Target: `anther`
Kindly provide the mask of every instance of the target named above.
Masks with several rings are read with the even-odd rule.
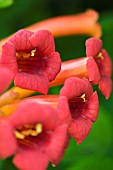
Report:
[[[33,57],[35,55],[36,49],[35,49],[31,51],[31,56]]]
[[[101,52],[97,55],[97,58],[99,58],[103,60],[104,59]]]
[[[14,132],[14,133],[17,139],[24,139],[26,137],[24,135],[17,131]]]

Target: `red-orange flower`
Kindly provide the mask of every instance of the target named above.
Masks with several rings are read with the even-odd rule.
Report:
[[[77,143],[79,144],[86,138],[90,131],[92,127],[92,122],[96,121],[98,114],[99,103],[98,100],[98,96],[96,92],[93,92],[92,86],[86,78],[82,79],[76,78],[77,77],[73,77],[66,80],[64,85],[60,92],[60,95],[63,96],[67,97],[71,114],[72,119],[71,124],[69,129],[69,133],[73,136]]]
[[[12,115],[4,118],[0,120],[0,157],[2,158],[6,158],[14,154],[15,154],[15,156],[13,160],[14,163],[19,169],[24,170],[42,170],[46,169],[47,166],[49,161],[53,164],[55,165],[59,163],[62,158],[69,141],[69,137],[67,133],[67,128],[68,128],[67,124],[62,124],[58,121],[60,120],[58,114],[57,110],[56,110],[49,105],[46,104],[44,105],[32,100],[28,100],[28,101],[23,102]]]
[[[8,68],[12,71],[14,77],[14,81],[15,85],[19,87],[36,91],[44,93],[47,93],[48,89],[48,83],[54,79],[60,70],[61,64],[61,60],[59,54],[60,53],[55,52],[55,47],[54,40],[52,35],[49,31],[43,30],[34,33],[30,31],[22,30],[20,30],[11,37],[2,47],[1,61],[0,59],[1,64]]]
[[[107,50],[102,49],[102,41],[100,39],[94,38],[88,38],[90,39],[86,40],[86,51],[87,57],[91,58],[92,57],[94,58],[98,66],[98,67],[100,74],[99,88],[102,93],[106,98],[107,99],[108,99],[111,93],[112,89],[112,83],[111,79],[112,69],[112,63],[110,58],[107,52],[105,51]],[[94,69],[93,72],[95,71]]]

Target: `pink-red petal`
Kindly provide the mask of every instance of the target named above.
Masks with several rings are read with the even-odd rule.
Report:
[[[14,136],[13,131],[14,130],[10,123],[6,120],[1,120],[0,123],[0,157],[2,158],[6,158],[12,155],[16,152],[18,145],[17,147],[17,143]]]
[[[21,88],[32,90],[43,93],[43,94],[47,94],[49,86],[49,84],[48,80],[45,76],[40,73],[36,74],[30,74],[22,72],[18,73],[17,73],[14,80],[15,85]]]
[[[1,67],[0,65],[0,93],[4,91],[6,89],[7,89],[13,79],[13,75],[12,70],[11,72],[8,68],[4,67]]]
[[[70,127],[69,132],[74,138],[76,140],[77,144],[80,144],[88,135],[91,130],[92,126],[92,122],[88,119],[86,119],[83,117],[79,117],[76,119],[72,121],[74,122],[72,122]]]
[[[86,47],[86,53],[87,57],[95,57],[101,52],[102,48],[102,41],[100,39],[94,38],[90,38],[86,40],[86,45],[85,43]]]
[[[22,51],[24,52],[25,50],[25,52],[28,51],[32,50],[33,48],[29,40],[29,39],[33,34],[33,32],[21,29],[22,30],[17,31],[9,40],[12,44],[13,43],[16,49],[16,51],[19,51],[17,52]]]
[[[70,125],[71,119],[71,113],[70,113],[68,101],[66,97],[64,96],[60,96],[58,102],[58,104],[57,108],[60,121],[59,122],[60,124],[64,124],[65,122],[65,124]]]
[[[95,122],[98,116],[99,106],[99,102],[97,92],[94,92],[90,98],[86,105],[87,105],[87,107],[84,111],[84,114],[83,114],[85,117],[86,118],[94,122],[94,120]]]
[[[35,33],[30,37],[30,41],[33,47],[36,48],[37,48],[37,55],[41,57],[45,57],[49,55],[56,50],[55,49],[54,39],[52,35],[49,31],[45,30],[41,30]]]
[[[42,123],[44,125],[45,129],[53,130],[57,126],[58,122],[58,115],[55,109],[49,105],[43,105],[39,104],[36,100],[34,102],[33,99],[30,99],[23,101],[21,104],[13,114],[13,115],[10,116],[10,121],[13,127],[14,126],[15,128],[19,126],[32,124]]]
[[[78,97],[84,94],[85,94],[85,97],[88,98],[92,95],[93,92],[92,87],[88,80],[86,79],[82,79],[75,77],[70,77],[72,78],[68,78],[65,82],[63,87],[60,91],[60,95],[62,96],[66,96],[68,100],[72,99],[73,98]]]
[[[111,79],[103,76],[100,81],[99,85],[99,89],[101,92],[105,97],[107,100],[109,98],[112,90],[112,83]]]
[[[15,48],[13,44],[9,42],[5,42],[7,43],[3,44],[2,48],[2,52],[0,60],[0,62],[2,65],[3,66],[8,68],[13,72],[14,76],[17,71],[18,67],[17,65],[16,54]]]
[[[40,68],[41,72],[49,79],[49,81],[55,80],[54,79],[59,72],[60,72],[61,66],[61,61],[60,56],[58,52],[54,52],[52,53],[47,57],[44,58],[44,57],[41,59],[43,63],[45,63],[43,67],[41,65]]]
[[[109,78],[111,78],[112,70],[112,62],[106,50],[102,50],[102,53],[103,59],[99,59],[101,60],[97,59],[96,61],[98,65],[99,69],[100,67],[100,72],[101,76],[105,76]]]
[[[89,77],[89,81],[93,83],[94,84],[98,84],[100,80],[100,74],[99,69],[93,57],[89,57],[87,61],[86,67],[87,67]]]
[[[28,150],[23,150],[17,153],[13,160],[13,162],[17,167],[18,168],[22,170],[45,170],[47,168],[48,164],[48,159],[47,155],[43,152],[40,151],[40,149],[26,149]]]
[[[50,145],[48,147],[48,154],[50,162],[52,162],[52,164],[57,165],[61,160],[64,154],[65,150],[67,147],[70,140],[70,137],[68,133],[67,134],[68,126],[65,124],[61,126],[58,126],[58,127],[54,132],[52,135]]]

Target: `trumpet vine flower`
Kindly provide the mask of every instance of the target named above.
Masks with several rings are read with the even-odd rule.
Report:
[[[97,118],[98,114],[99,105],[98,96],[96,92],[93,92],[92,86],[86,78],[82,79],[76,78],[77,77],[72,77],[66,80],[64,85],[60,92],[60,96],[64,96],[67,97],[71,114],[72,120],[70,125],[69,132],[74,138],[79,145],[87,136],[91,130],[92,126],[92,122],[95,122]]]
[[[68,145],[69,140],[70,138],[67,132],[68,125],[65,123],[62,124],[60,121],[58,111],[51,106],[46,104],[44,105],[39,103],[35,101],[28,100],[28,101],[21,103],[20,107],[17,108],[14,113],[13,113],[9,116],[2,117],[0,120],[0,157],[4,159],[12,155],[15,155],[13,161],[13,162],[17,167],[18,168],[24,170],[45,170],[47,167],[49,161],[54,165],[58,164],[62,158],[65,150]]]
[[[99,88],[102,93],[106,98],[107,99],[108,99],[111,93],[112,89],[112,83],[111,79],[112,69],[112,63],[110,58],[106,50],[102,49],[102,41],[100,39],[94,38],[88,38],[90,39],[86,40],[86,53],[88,58],[89,58],[93,57],[95,60],[97,64],[99,71],[100,75]]]
[[[22,30],[20,30],[12,36],[2,47],[2,51],[0,61],[1,65],[2,65],[9,69],[12,73],[14,78],[14,82],[16,86],[26,89],[28,89],[40,92],[46,94],[48,91],[49,85],[49,81],[52,81],[56,76],[60,70],[61,65],[61,61],[60,56],[58,52],[55,52],[55,47],[54,40],[52,34],[48,31],[44,30],[34,33],[30,31]]]

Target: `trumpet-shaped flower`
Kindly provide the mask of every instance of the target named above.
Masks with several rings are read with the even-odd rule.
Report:
[[[22,30],[20,30],[12,36],[7,42],[3,44],[0,62],[2,65],[6,67],[12,71],[14,77],[14,81],[15,85],[19,87],[36,91],[41,92],[46,94],[48,90],[48,83],[54,79],[60,70],[61,64],[61,60],[58,52],[55,52],[55,47],[54,40],[52,35],[49,31],[43,30],[34,33],[30,31]]]
[[[69,132],[74,138],[79,145],[85,138],[86,138],[90,131],[92,127],[92,122],[96,121],[98,114],[98,110],[99,106],[98,97],[96,92],[93,92],[92,87],[88,80],[86,78],[82,79],[76,78],[77,77],[73,77],[66,80],[64,85],[60,92],[60,95],[63,96],[67,97],[69,105],[69,107],[71,115],[71,122],[69,130]]]
[[[53,164],[55,165],[59,163],[69,142],[69,137],[67,131],[67,124],[63,124],[59,123],[60,118],[59,120],[58,112],[54,108],[49,105],[45,104],[46,105],[39,104],[38,102],[31,100],[29,100],[22,103],[13,114],[0,120],[0,157],[2,158],[6,158],[14,154],[15,154],[13,161],[14,163],[19,169],[24,170],[42,170],[46,169],[47,166],[49,161]]]
[[[110,58],[107,52],[105,51],[107,50],[102,49],[102,41],[100,39],[94,38],[88,38],[90,39],[86,40],[86,51],[87,57],[91,58],[92,57],[94,58],[98,66],[98,67],[100,74],[99,88],[102,93],[106,98],[107,99],[109,98],[112,88],[111,74],[112,72],[112,63]]]

